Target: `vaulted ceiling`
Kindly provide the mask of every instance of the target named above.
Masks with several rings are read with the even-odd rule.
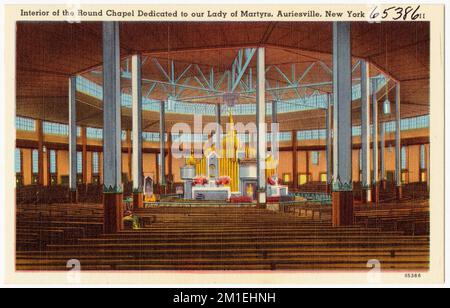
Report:
[[[230,69],[239,49],[266,46],[266,66],[275,66],[297,78],[314,62],[322,62],[324,66],[317,65],[311,68],[303,82],[308,84],[332,81],[331,77],[324,67],[332,67],[332,24],[328,22],[232,22],[203,23],[127,22],[120,24],[120,37],[122,64],[126,66],[126,58],[137,52],[150,59],[156,59],[164,70],[169,71],[174,61],[174,75],[180,75],[188,64],[198,65],[199,69],[206,74],[212,67],[216,80],[225,71]],[[68,123],[68,77],[78,73],[101,86],[102,44],[102,24],[98,22],[68,23],[63,22],[53,23],[22,22],[17,24],[16,103],[18,115],[64,123]],[[394,22],[372,23],[354,22],[351,27],[353,64],[359,59],[367,59],[371,64],[371,76],[382,72],[401,83],[401,117],[417,116],[429,113],[429,50],[430,30],[428,22]],[[320,110],[281,115],[281,130],[318,128],[324,126],[325,113]],[[101,100],[78,92],[77,99],[79,125],[102,127]],[[163,80],[166,76],[149,60],[143,67],[142,77],[150,80]],[[144,113],[143,125],[149,130],[157,130],[158,114],[149,111]],[[282,85],[286,82],[277,70],[273,69],[266,74],[271,86]],[[162,87],[156,87],[150,98],[165,99],[167,94]],[[169,115],[168,122],[191,121],[193,116]],[[123,128],[131,128],[130,112],[125,107],[123,111]],[[359,101],[354,101],[353,119],[355,123],[359,122]],[[199,91],[194,88],[184,91],[185,97],[199,96]],[[122,78],[123,92],[129,92],[130,81]],[[332,86],[324,84],[318,90],[329,93]],[[256,64],[253,58],[248,67],[254,69]],[[359,78],[359,70],[355,69],[354,78]],[[151,84],[144,83],[144,92]],[[389,95],[392,102],[394,98],[392,90]],[[241,120],[252,120],[248,116]],[[313,86],[306,91],[314,91]],[[289,91],[286,98],[291,98]]]

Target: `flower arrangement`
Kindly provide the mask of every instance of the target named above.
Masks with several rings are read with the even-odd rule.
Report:
[[[273,176],[269,177],[267,181],[269,185],[275,186],[273,185],[279,185],[281,184],[281,180],[277,177],[279,176]]]
[[[222,186],[229,185],[231,182],[231,178],[227,176],[221,176],[223,177],[219,177],[216,181],[216,185],[218,186]]]
[[[206,177],[202,176],[199,176],[193,179],[193,186],[201,185],[205,185],[208,184],[208,179]]]

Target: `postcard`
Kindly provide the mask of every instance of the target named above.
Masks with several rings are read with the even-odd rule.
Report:
[[[5,6],[5,85],[6,187],[4,215],[7,219],[6,276],[8,283],[210,285],[231,284],[244,285],[359,284],[367,285],[443,283],[444,275],[444,6],[440,5],[172,5],[9,5]],[[208,298],[180,292],[176,300],[206,302]]]

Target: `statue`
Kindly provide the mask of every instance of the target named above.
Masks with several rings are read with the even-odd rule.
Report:
[[[147,202],[155,202],[156,200],[153,189],[153,179],[149,176],[144,179],[144,201]]]

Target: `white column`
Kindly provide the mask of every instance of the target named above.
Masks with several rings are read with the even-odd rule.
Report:
[[[216,104],[216,126],[217,124],[216,133],[216,141],[215,139],[216,144],[216,148],[220,153],[221,145],[221,136],[222,132],[221,123],[221,106],[220,104]]]
[[[133,55],[132,58],[132,167],[133,189],[138,190],[142,190],[143,186],[142,173],[143,175],[142,164],[142,93],[141,70],[141,55]]]
[[[120,77],[120,56],[119,33],[119,22],[103,22],[103,152],[103,162],[104,184],[106,189],[110,192],[122,192],[121,166],[121,100]]]
[[[370,150],[370,84],[369,65],[367,61],[361,60],[360,69],[361,67],[361,135],[362,167],[361,165],[362,174],[361,183],[363,187],[370,190],[371,179],[370,176],[370,158],[369,154]],[[367,193],[367,200],[365,201],[370,201],[370,193]]]
[[[165,157],[165,102],[161,100],[160,105],[160,184],[161,186],[165,186],[166,184]]]
[[[327,99],[328,107],[326,111],[326,157],[327,165],[326,169],[327,173],[327,184],[331,183],[332,175],[332,98],[331,94],[327,94]]]
[[[69,186],[70,190],[75,191],[77,188],[77,143],[76,104],[76,76],[69,77],[69,167]]]
[[[272,103],[272,123],[278,123],[277,102],[277,100],[273,100]]]
[[[256,91],[256,104],[257,138],[257,176],[259,193],[259,203],[266,203],[265,193],[266,185],[265,173],[266,169],[265,163],[266,157],[266,125],[265,121],[266,115],[265,88],[265,48],[258,48],[257,53],[257,66],[256,68],[257,72]]]
[[[378,105],[376,93],[377,87],[377,79],[373,79],[372,84],[372,155],[373,177],[373,185],[377,184],[379,178],[378,173]]]
[[[333,22],[333,79],[334,119],[333,128],[334,126],[333,153],[333,191],[347,191],[352,190],[352,148],[352,119],[351,115],[352,91],[351,69],[350,32],[350,22]]]
[[[386,124],[385,122],[381,122],[380,125],[380,179],[381,181],[385,181],[386,180],[385,163],[385,130]]]
[[[272,103],[272,116],[271,123],[272,121],[271,130],[271,154],[274,159],[279,161],[279,137],[278,135],[279,129],[278,114],[277,109],[278,111],[277,105],[278,107],[277,100],[273,100]],[[277,167],[276,172],[279,171]]]
[[[401,186],[401,126],[400,103],[400,85],[397,81],[396,88],[395,105],[396,113],[396,117],[395,121],[396,125],[395,144],[395,178],[396,184],[397,186]]]

